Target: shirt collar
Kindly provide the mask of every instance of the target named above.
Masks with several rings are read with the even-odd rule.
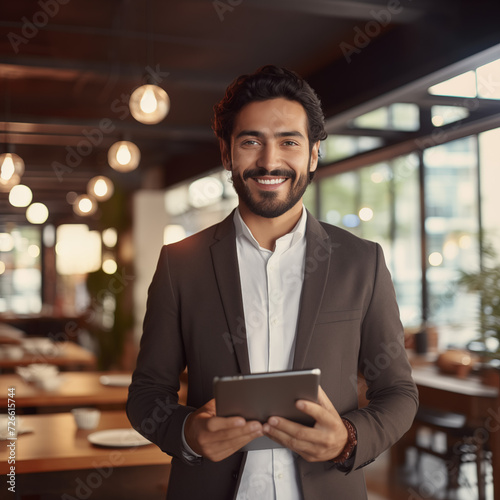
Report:
[[[276,248],[278,245],[284,245],[289,248],[297,244],[304,238],[305,234],[307,218],[307,212],[304,205],[302,205],[302,213],[300,219],[291,231],[279,238],[276,242]],[[253,245],[260,250],[261,248],[259,244],[242,218],[238,208],[236,208],[233,218],[236,232],[236,238],[240,238],[244,237]]]

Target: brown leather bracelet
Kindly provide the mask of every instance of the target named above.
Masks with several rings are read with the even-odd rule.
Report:
[[[342,418],[342,420],[348,432],[348,438],[347,442],[342,451],[337,457],[331,460],[334,463],[342,463],[346,461],[351,455],[355,448],[357,444],[357,435],[356,431],[354,427],[349,420]]]

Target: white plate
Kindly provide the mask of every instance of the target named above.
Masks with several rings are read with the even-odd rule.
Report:
[[[87,438],[92,444],[101,446],[112,447],[129,447],[149,445],[151,442],[138,433],[135,429],[111,429],[110,430],[106,430],[95,432],[87,436]]]
[[[132,378],[131,374],[118,374],[112,375],[104,375],[100,376],[100,383],[106,386],[110,386],[127,387],[130,385]]]

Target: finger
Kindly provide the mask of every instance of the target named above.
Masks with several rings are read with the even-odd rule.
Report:
[[[298,427],[294,425],[288,425],[287,419],[281,419],[271,418],[269,423],[267,423],[263,426],[263,430],[266,435],[275,441],[298,454],[308,461],[320,461],[329,459],[339,454],[331,451],[332,444],[330,435],[326,432],[296,424]]]
[[[252,435],[258,432],[262,433],[262,425],[258,422],[249,422],[242,426],[233,427],[225,428],[213,432],[207,429],[207,441],[217,442],[230,441],[238,438],[242,436],[244,437],[247,436]]]
[[[288,448],[296,450],[297,449],[302,449],[305,442],[320,442],[320,437],[318,431],[314,429],[283,418],[271,417],[267,423],[263,427],[263,432],[270,437],[279,442]]]
[[[320,385],[319,387],[318,392],[318,403],[323,407],[329,410],[334,409],[336,408],[334,406],[327,395]]]
[[[305,400],[298,400],[296,403],[296,407],[301,411],[306,414],[312,417],[316,422],[315,426],[317,423],[321,426],[330,425],[335,421],[338,416],[339,420],[340,418],[334,407],[328,409],[324,407],[319,404],[309,401]]]
[[[248,426],[248,431],[241,434],[232,435],[231,431],[228,431],[228,433],[220,432],[209,436],[209,441],[205,442],[203,448],[203,455],[212,460],[213,461],[218,461],[228,457],[256,438],[262,436],[262,427],[260,423],[253,424]],[[233,429],[241,431],[244,429]],[[224,433],[224,437],[220,435]],[[214,441],[210,441],[211,437]]]
[[[244,427],[246,423],[245,419],[241,417],[212,417],[207,420],[207,429],[211,432],[215,432],[235,428]]]
[[[209,401],[203,406],[203,410],[208,413],[212,416],[215,416],[216,414],[216,405],[215,400],[214,398]]]

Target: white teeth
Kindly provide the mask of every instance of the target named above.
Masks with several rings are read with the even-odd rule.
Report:
[[[285,181],[287,179],[282,178],[272,179],[261,179],[257,178],[256,181],[261,184],[265,184],[269,185],[274,184],[279,184]]]

